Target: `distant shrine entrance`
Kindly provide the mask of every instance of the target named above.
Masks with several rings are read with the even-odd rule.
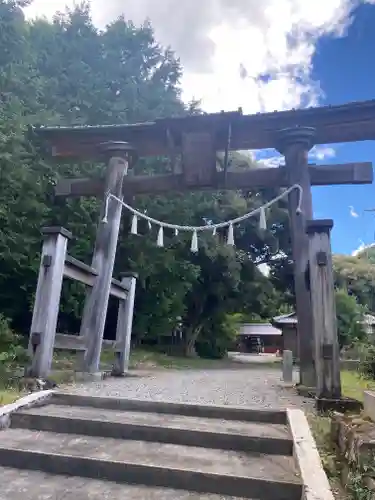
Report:
[[[311,186],[373,183],[372,163],[351,163],[339,165],[308,165],[308,153],[314,145],[349,142],[375,139],[375,101],[344,105],[251,115],[244,115],[240,112],[209,114],[180,118],[162,119],[142,124],[105,126],[34,128],[33,132],[50,150],[51,155],[63,161],[74,159],[83,161],[105,159],[107,166],[106,177],[100,180],[88,179],[63,179],[56,185],[56,197],[96,196],[103,198],[103,202],[91,267],[85,279],[90,284],[83,315],[80,336],[84,343],[83,371],[93,374],[98,371],[108,300],[111,293],[121,297],[121,283],[113,282],[112,276],[121,217],[122,204],[115,201],[131,195],[207,189],[230,190],[265,188],[290,188],[297,185],[303,193],[302,199],[297,189],[289,192],[289,210],[294,266],[294,276],[298,325],[298,344],[301,385],[315,388],[323,397],[341,398],[336,319],[334,301],[330,239],[331,221],[313,221]],[[234,173],[227,168],[229,151],[262,149],[275,147],[285,158],[285,165],[277,168],[260,168]],[[35,376],[48,369],[55,336],[55,314],[51,312],[48,322],[40,320],[40,305],[38,311],[34,311],[34,325],[38,324],[37,331],[32,326],[30,342],[33,347]],[[126,176],[139,157],[169,157],[172,173],[168,175]],[[224,152],[224,170],[217,170],[217,152]],[[123,289],[127,295],[132,286],[128,277]],[[60,242],[60,251],[55,244],[53,251],[66,252],[66,245]],[[43,265],[52,265],[53,259],[46,258]],[[130,340],[122,337],[123,347]],[[67,269],[72,276],[77,270]],[[123,321],[130,321],[124,312]],[[64,270],[60,270],[57,275],[64,276]]]

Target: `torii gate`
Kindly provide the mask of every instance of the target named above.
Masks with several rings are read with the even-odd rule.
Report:
[[[375,139],[375,101],[335,106],[250,115],[243,115],[241,111],[228,113],[206,114],[182,118],[159,119],[153,122],[130,125],[67,127],[33,127],[32,132],[50,146],[52,155],[59,159],[97,159],[105,155],[108,165],[105,180],[78,179],[62,179],[56,186],[56,196],[102,196],[111,192],[116,196],[203,189],[242,189],[272,187],[287,187],[297,183],[303,188],[302,215],[296,215],[296,192],[289,196],[289,211],[291,223],[298,330],[301,385],[314,388],[316,380],[313,358],[313,335],[310,293],[306,279],[308,263],[308,238],[304,222],[313,216],[311,186],[343,184],[371,184],[373,179],[372,163],[352,163],[340,165],[308,165],[308,153],[314,145]],[[98,272],[98,279],[87,296],[80,334],[87,337],[87,349],[85,357],[85,369],[92,373],[98,371],[103,334],[121,217],[121,204],[109,202],[108,224],[99,223],[93,260],[93,265]],[[285,167],[256,169],[243,172],[217,171],[216,152],[225,152],[226,161],[230,150],[276,148],[285,158]],[[168,175],[126,176],[128,169],[132,167],[135,157],[169,156],[172,173]]]

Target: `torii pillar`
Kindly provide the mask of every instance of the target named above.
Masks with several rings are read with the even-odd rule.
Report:
[[[135,154],[134,149],[126,142],[109,142],[100,145],[100,149],[107,162],[104,195],[97,232],[94,253],[92,261],[92,266],[98,274],[93,287],[87,292],[80,332],[80,336],[84,336],[86,340],[86,350],[84,355],[82,368],[84,372],[94,374],[99,372],[100,358],[112,278],[122,213],[122,205],[115,200],[106,198],[110,193],[122,200],[123,181],[134,159]],[[106,213],[108,222],[103,222],[103,218]],[[105,212],[107,203],[107,211]]]
[[[296,300],[296,309],[298,321],[298,348],[300,364],[300,384],[307,388],[315,388],[316,384],[315,368],[313,358],[313,333],[311,299],[309,287],[306,279],[308,266],[309,241],[306,232],[306,221],[313,218],[312,196],[308,162],[308,154],[314,143],[315,129],[308,127],[293,127],[280,131],[278,147],[279,152],[285,157],[285,167],[289,185],[299,184],[303,189],[301,209],[303,213],[297,214],[297,210],[299,198],[299,192],[295,189],[289,196],[289,213],[294,265],[294,285]]]

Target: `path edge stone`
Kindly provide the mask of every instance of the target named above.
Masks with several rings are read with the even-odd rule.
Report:
[[[19,410],[47,404],[52,397],[56,392],[56,391],[52,389],[50,390],[44,390],[36,392],[31,393],[21,397],[14,402],[0,407],[0,430],[4,429],[9,427],[10,423],[11,414]]]
[[[302,410],[287,408],[287,420],[289,429],[293,439],[293,454],[297,468],[300,474],[303,486],[303,491],[302,500],[334,500],[334,498],[329,482],[322,465],[318,450],[305,414]]]

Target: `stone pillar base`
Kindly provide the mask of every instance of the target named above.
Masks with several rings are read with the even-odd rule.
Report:
[[[303,397],[306,397],[314,399],[316,396],[316,388],[314,387],[308,387],[304,385],[300,384],[298,384],[296,388],[299,395]]]
[[[90,373],[90,372],[77,371],[76,373],[75,371],[75,380],[78,382],[98,382],[103,380],[109,376],[109,372],[102,372],[102,371]]]
[[[334,411],[341,413],[352,413],[357,414],[361,413],[363,408],[363,404],[359,401],[355,399],[347,398],[343,397],[339,398],[316,397],[316,408],[318,412],[322,413],[326,413]]]

